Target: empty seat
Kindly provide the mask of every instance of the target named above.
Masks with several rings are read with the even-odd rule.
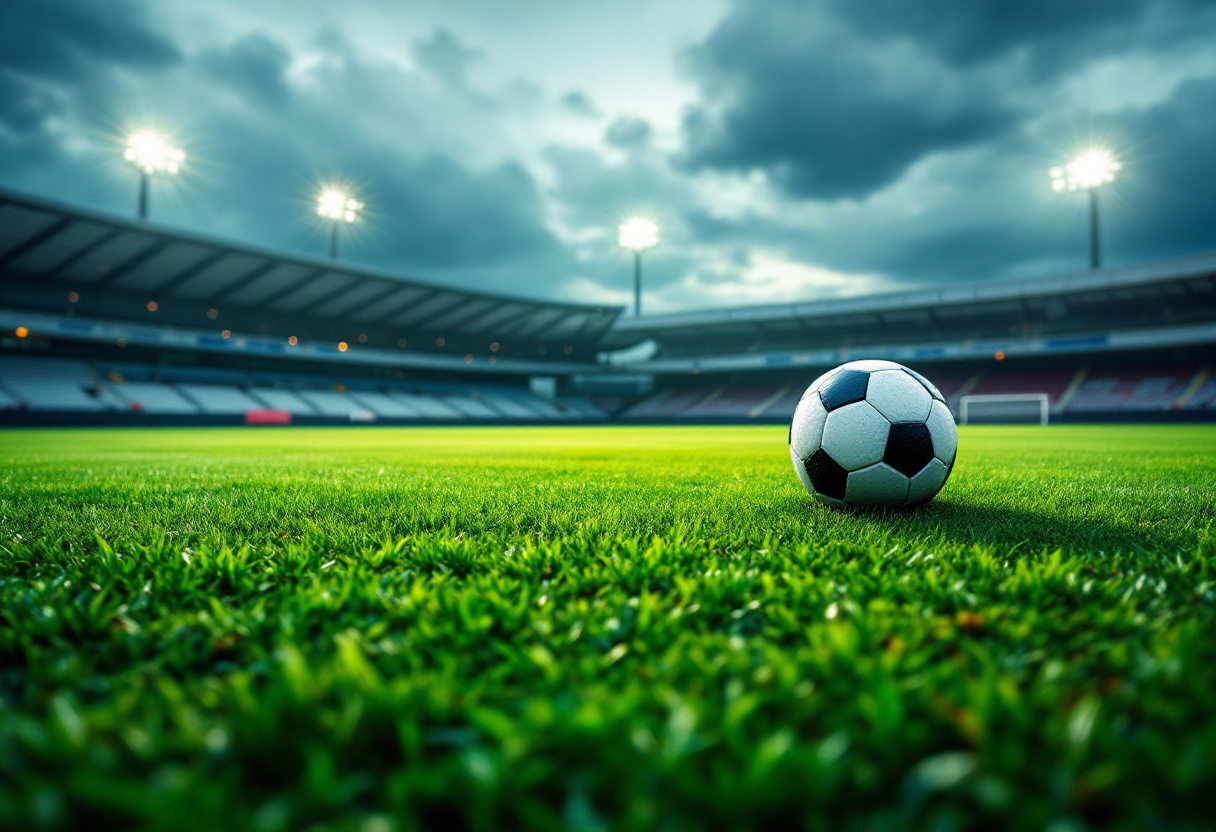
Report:
[[[262,387],[249,388],[249,394],[260,402],[265,408],[290,412],[294,415],[316,415],[318,411],[292,391],[283,389]]]
[[[301,390],[298,395],[315,408],[319,413],[329,416],[349,417],[353,413],[367,412],[367,407],[346,394],[333,391],[317,391]]]
[[[178,391],[169,385],[153,382],[128,382],[114,386],[115,390],[130,403],[131,407],[148,413],[159,414],[197,414],[201,409],[194,403],[186,398]]]
[[[224,385],[178,384],[178,389],[188,398],[196,402],[202,412],[217,414],[242,414],[248,411],[262,408],[261,403],[253,399],[236,387]]]
[[[395,399],[385,394],[376,392],[357,391],[349,394],[355,399],[378,416],[393,418],[420,418],[418,411]]]

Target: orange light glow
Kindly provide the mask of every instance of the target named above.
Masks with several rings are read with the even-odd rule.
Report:
[[[18,326],[15,331],[15,335],[19,338],[23,338],[27,337],[29,333],[27,328],[23,326]]]
[[[342,352],[346,352],[349,346],[348,343],[343,341],[344,342],[339,342],[337,346],[339,351]]]
[[[288,343],[293,346],[298,345],[298,340],[297,336],[293,335],[288,337]]]
[[[157,301],[150,301],[145,305],[149,312],[155,312],[159,309]]]
[[[227,329],[221,330],[221,336],[225,339],[229,339],[231,336],[231,331]]]
[[[79,296],[77,292],[73,291],[68,293],[67,298],[69,303],[75,303],[79,301]]]
[[[497,342],[492,342],[490,345],[490,351],[495,353],[499,351],[501,345]]]
[[[218,310],[214,308],[210,308],[206,314],[209,320],[215,320],[218,316]]]
[[[1006,357],[1004,351],[997,351],[994,356],[996,361],[1003,361]]]

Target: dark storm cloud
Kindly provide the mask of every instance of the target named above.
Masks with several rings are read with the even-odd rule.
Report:
[[[1210,37],[1210,28],[1203,25],[1205,14],[1216,6],[1211,0],[992,0],[917,0],[826,0],[833,13],[867,36],[910,39],[950,62],[964,67],[999,60],[1021,50],[1036,74],[1050,74],[1098,55],[1151,45],[1159,47],[1182,37]]]
[[[479,50],[466,47],[450,32],[444,29],[435,31],[430,38],[415,43],[413,55],[419,66],[427,70],[440,79],[454,86],[465,86],[467,82],[467,74],[470,66],[483,57],[483,53]]]
[[[181,60],[180,52],[172,40],[155,31],[148,21],[146,7],[136,0],[109,0],[103,3],[95,0],[5,0],[0,5],[0,62],[6,70],[42,78],[81,79],[101,65],[134,68],[160,68]]]
[[[764,171],[795,198],[829,200],[864,198],[898,180],[913,164],[935,153],[982,145],[1020,127],[1036,113],[1015,101],[1048,94],[1066,69],[1112,54],[1169,49],[1188,39],[1208,36],[1216,22],[1216,0],[1084,0],[1062,3],[1051,0],[977,0],[963,4],[952,0],[827,0],[823,3],[760,0],[739,4],[691,56],[690,64],[708,102],[691,110],[685,118],[686,162],[692,170]]]
[[[605,133],[605,142],[610,145],[622,149],[632,149],[642,147],[648,144],[652,135],[652,128],[646,120],[632,117],[620,117],[610,124]]]
[[[281,104],[289,98],[290,94],[286,73],[291,64],[292,55],[285,47],[261,33],[254,33],[241,38],[228,47],[205,51],[200,57],[201,63],[210,74],[252,98],[258,103],[273,105]]]
[[[726,246],[766,246],[786,251],[795,259],[848,273],[880,273],[897,282],[936,285],[1083,269],[1088,264],[1088,203],[1083,193],[1052,193],[1044,161],[1049,152],[1036,137],[1015,131],[934,173],[942,190],[918,193],[916,211],[904,210],[899,203],[871,204],[864,210],[838,217],[826,227],[780,227],[762,218],[723,219],[693,205],[683,215],[693,238]],[[1135,144],[1124,147],[1122,176],[1100,192],[1104,258],[1109,264],[1125,264],[1216,248],[1216,120],[1212,116],[1212,102],[1216,101],[1216,76],[1182,82],[1168,100],[1146,107],[1131,107],[1090,119],[1095,135],[1136,138]],[[1061,115],[1038,129],[1047,136],[1068,134],[1067,119]]]
[[[685,119],[684,130],[688,146],[686,162],[692,169],[714,168],[742,172],[764,170],[794,197],[816,199],[862,198],[898,179],[914,163],[928,154],[975,144],[1011,128],[1016,113],[995,94],[990,81],[981,77],[947,76],[930,66],[891,61],[891,56],[861,41],[842,37],[812,7],[770,0],[740,5],[693,54],[693,66],[709,104],[693,109]]]

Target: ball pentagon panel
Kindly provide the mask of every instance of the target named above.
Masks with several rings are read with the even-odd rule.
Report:
[[[812,493],[829,497],[840,500],[844,500],[847,483],[848,472],[827,454],[823,449],[819,449],[806,460],[805,465],[806,472],[810,480]]]
[[[869,373],[852,369],[842,368],[834,374],[819,387],[818,393],[821,401],[826,410],[830,412],[834,410],[865,399],[869,380]]]
[[[893,468],[910,477],[914,476],[934,458],[934,452],[928,427],[922,422],[901,422],[891,426],[883,461]]]

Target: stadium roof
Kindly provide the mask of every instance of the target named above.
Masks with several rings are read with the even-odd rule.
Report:
[[[0,277],[54,283],[66,290],[88,289],[140,294],[151,297],[257,309],[270,314],[351,321],[376,326],[417,328],[461,336],[525,340],[533,337],[584,342],[597,342],[620,314],[621,308],[552,303],[455,289],[367,267],[251,247],[82,210],[0,189]]]
[[[894,339],[908,330],[940,331],[949,329],[952,322],[966,320],[1002,322],[1026,313],[1046,310],[1052,318],[1081,321],[1094,310],[1115,305],[1137,305],[1145,311],[1165,306],[1202,308],[1211,306],[1216,295],[1216,251],[1133,266],[1032,279],[995,281],[934,290],[923,290],[843,299],[620,318],[606,337],[609,347],[626,347],[651,338],[666,347],[683,343],[709,354],[725,339],[737,343],[745,339],[838,339],[841,331],[881,330]]]

